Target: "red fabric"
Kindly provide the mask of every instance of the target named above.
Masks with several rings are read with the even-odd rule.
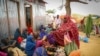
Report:
[[[36,43],[36,47],[41,47],[43,44],[43,40],[37,40]]]
[[[79,35],[77,26],[75,25],[77,24],[75,24],[71,21],[69,16],[65,16],[65,20],[67,20],[67,22],[63,23],[60,28],[53,32],[52,33],[56,42],[63,46],[64,46],[64,35],[67,30],[69,31],[69,35],[70,35],[72,41],[76,41],[75,42],[79,48],[80,44],[79,46],[79,40],[78,35]]]
[[[33,32],[32,27],[28,27],[27,32],[28,30],[28,34],[34,33]]]
[[[19,36],[17,40],[19,44],[23,41],[23,38]]]

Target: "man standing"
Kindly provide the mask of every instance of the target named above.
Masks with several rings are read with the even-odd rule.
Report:
[[[56,28],[59,28],[61,24],[61,18],[60,20],[59,15],[57,15],[57,18],[55,20]]]

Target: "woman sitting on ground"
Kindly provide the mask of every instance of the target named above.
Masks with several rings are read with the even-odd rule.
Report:
[[[6,38],[1,40],[0,49],[2,52],[8,53],[8,48],[10,47],[14,47],[16,43],[17,42],[12,40],[11,42],[8,38]]]
[[[36,45],[36,43],[34,37],[32,35],[28,35],[30,36],[27,36],[26,43],[25,51],[27,55],[28,56],[32,56],[34,52]]]
[[[44,38],[42,39],[39,38],[39,33],[35,33],[34,36],[35,41],[36,39],[36,48],[34,53],[33,56],[42,56],[40,55],[44,56],[48,56],[46,50],[44,46],[44,44],[43,44],[46,39],[46,36],[42,37]]]
[[[25,55],[20,49],[16,47],[16,41],[14,40],[10,40],[12,39],[4,38],[6,39],[2,39],[1,42],[2,43],[0,47],[0,50],[3,52],[7,53],[7,56],[25,56]],[[16,52],[16,50],[17,50],[17,51]]]

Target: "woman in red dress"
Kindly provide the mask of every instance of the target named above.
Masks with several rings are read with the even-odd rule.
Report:
[[[64,18],[64,22],[61,26],[60,28],[55,31],[54,30],[51,34],[53,35],[53,37],[58,44],[64,46],[64,33],[67,31],[69,31],[69,35],[70,35],[72,41],[76,41],[75,42],[79,49],[80,44],[79,43],[79,37],[78,39],[79,36],[78,29],[75,23],[71,21],[71,17],[69,16],[65,16]]]

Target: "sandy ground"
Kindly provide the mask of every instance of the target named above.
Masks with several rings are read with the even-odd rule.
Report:
[[[97,37],[97,35],[95,36],[91,35],[90,39],[89,37],[89,42],[87,43],[82,42],[84,41],[80,41],[80,46],[81,56],[100,56],[100,37]],[[82,36],[86,35],[84,33],[80,32],[80,35]]]

